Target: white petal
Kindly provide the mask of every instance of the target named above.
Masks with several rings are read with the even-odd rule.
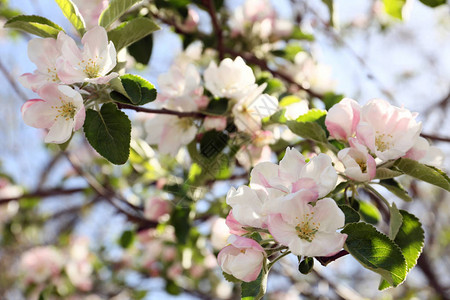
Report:
[[[335,232],[339,228],[343,227],[345,223],[345,216],[341,209],[338,206],[334,200],[330,198],[323,198],[325,199],[318,200],[315,205],[313,209],[314,215],[313,219],[316,224],[320,223],[319,231],[324,232]]]
[[[73,131],[74,125],[74,121],[70,119],[66,120],[62,118],[58,118],[56,122],[53,124],[44,140],[47,143],[54,143],[61,144],[65,142],[70,138]]]

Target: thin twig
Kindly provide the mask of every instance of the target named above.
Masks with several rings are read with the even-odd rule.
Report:
[[[450,137],[445,137],[422,133],[421,136],[427,139],[433,140],[435,141],[450,142]]]
[[[0,70],[3,74],[15,92],[19,97],[20,98],[25,102],[29,99],[28,98],[23,92],[17,84],[15,78],[12,77],[11,74],[6,68],[0,60]]]
[[[211,18],[211,22],[214,30],[214,32],[217,38],[217,49],[219,53],[219,58],[221,61],[224,57],[225,52],[224,48],[223,37],[223,33],[222,28],[217,18],[217,15],[214,2],[211,0],[203,0],[202,2],[205,6],[206,7]]]
[[[174,115],[180,117],[202,118],[206,117],[207,115],[203,113],[199,112],[182,112],[163,108],[161,109],[155,109],[140,107],[135,106],[122,103],[117,103],[118,108],[123,109],[129,109],[134,110],[138,112],[152,113],[157,114],[161,114]]]
[[[87,188],[75,188],[67,189],[55,188],[57,189],[37,190],[33,192],[23,194],[18,196],[6,198],[1,198],[0,201],[0,205],[8,203],[8,202],[22,199],[27,198],[39,198],[57,196],[64,195],[68,195],[76,193],[83,192],[87,190]]]

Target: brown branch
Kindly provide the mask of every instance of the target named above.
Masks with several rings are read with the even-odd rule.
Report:
[[[0,70],[3,74],[17,95],[25,102],[29,99],[28,98],[23,92],[17,84],[15,78],[12,77],[11,74],[6,68],[0,60]]]
[[[427,139],[433,140],[435,141],[450,142],[450,137],[444,137],[428,134],[426,134],[422,133],[421,136]]]
[[[419,258],[417,262],[418,267],[420,268],[425,275],[429,283],[433,288],[440,296],[442,300],[450,300],[450,297],[448,292],[446,292],[445,288],[441,286],[437,276],[434,271],[430,261],[426,254],[425,255],[425,251],[423,251]]]
[[[174,115],[180,117],[182,117],[203,118],[207,116],[206,114],[199,112],[182,112],[163,108],[161,109],[155,109],[140,107],[122,103],[116,103],[119,109],[129,109],[134,110],[138,112],[161,114]]]
[[[8,203],[8,202],[22,199],[27,198],[39,198],[57,196],[64,195],[68,195],[85,191],[88,189],[86,188],[74,188],[68,189],[54,188],[56,189],[38,190],[30,193],[26,193],[15,197],[3,198],[0,199],[0,205]]]
[[[218,21],[215,6],[213,0],[202,0],[203,5],[206,7],[211,18],[211,22],[214,30],[214,32],[217,38],[217,49],[219,53],[219,60],[223,60],[225,52],[224,48],[223,37],[223,32],[221,26]]]
[[[319,257],[315,257],[316,260],[320,262],[321,265],[326,266],[330,263],[340,258],[349,254],[349,252],[345,250],[341,250],[336,254],[332,256],[324,257],[325,256]]]

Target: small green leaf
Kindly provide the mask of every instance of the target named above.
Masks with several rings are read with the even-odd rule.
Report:
[[[32,15],[21,15],[14,17],[7,21],[4,26],[5,28],[9,28],[24,31],[37,36],[45,38],[56,38],[59,32],[64,30],[60,26],[45,18],[40,16]]]
[[[311,272],[314,265],[314,258],[312,257],[305,257],[299,264],[298,268],[299,272],[306,275],[307,274]]]
[[[329,24],[332,26],[334,26],[334,9],[333,0],[322,0],[323,3],[327,6],[329,13]]]
[[[395,203],[392,203],[392,204],[389,209],[390,213],[390,219],[389,238],[392,240],[394,240],[402,224],[403,220],[402,216]]]
[[[257,300],[262,299],[266,291],[267,283],[268,273],[263,269],[256,280],[251,282],[242,282],[241,287],[241,300]]]
[[[307,113],[300,116],[297,119],[298,122],[316,122],[318,121],[327,115],[327,112],[324,110],[316,109],[312,109],[307,112]]]
[[[56,0],[54,1],[58,4],[62,11],[64,15],[70,22],[75,28],[81,36],[84,34],[85,30],[85,23],[83,18],[75,4],[70,0]]]
[[[170,219],[171,223],[174,227],[175,231],[175,235],[179,244],[186,244],[189,234],[191,227],[190,217],[189,216],[191,211],[189,207],[176,206],[173,210]]]
[[[121,25],[114,29],[108,32],[108,36],[111,41],[113,41],[117,51],[134,43],[145,37],[160,28],[152,19],[148,18],[140,17],[121,24]]]
[[[153,45],[153,35],[149,35],[132,44],[128,47],[128,51],[131,56],[133,56],[136,61],[137,62],[146,65],[148,64],[152,53]]]
[[[421,2],[426,5],[430,7],[434,7],[433,8],[444,4],[448,1],[445,0],[418,0]]]
[[[220,153],[224,149],[228,142],[229,138],[227,134],[215,130],[211,130],[204,134],[200,143],[200,153],[206,157],[209,158],[213,157]]]
[[[360,216],[357,211],[348,205],[342,204],[337,206],[339,206],[339,207],[343,212],[345,216],[345,224],[359,222],[360,218]]]
[[[298,102],[302,101],[302,99],[298,97],[293,95],[289,95],[282,98],[279,102],[279,106],[281,107],[285,107]]]
[[[365,267],[379,274],[393,286],[397,286],[403,282],[406,276],[406,261],[399,247],[385,235],[376,230],[374,226],[364,223],[350,223],[341,232],[348,235],[344,247],[347,251]]]
[[[222,272],[223,276],[224,277],[226,281],[234,283],[237,283],[242,282],[240,280],[236,278],[232,275],[224,272]]]
[[[401,199],[408,202],[412,201],[412,199],[408,194],[408,192],[404,189],[402,185],[395,180],[393,179],[383,179],[385,180],[380,180],[379,184],[387,189],[392,193]]]
[[[380,167],[376,169],[376,174],[375,179],[387,179],[396,177],[402,175],[403,173],[396,170],[389,169],[384,167]]]
[[[322,101],[323,101],[325,105],[325,109],[328,110],[336,104],[340,102],[344,97],[344,95],[340,94],[335,94],[331,92],[328,92],[324,94]]]
[[[367,222],[372,224],[376,224],[380,221],[381,217],[381,215],[379,211],[375,206],[370,203],[364,201],[360,201],[359,204],[359,212],[363,220]]]
[[[131,131],[131,123],[126,114],[119,110],[114,103],[106,103],[101,108],[100,112],[96,111],[92,109],[88,109],[86,113],[86,119],[84,125],[84,132],[89,142],[98,153],[107,159],[112,163],[117,164],[123,164],[127,161],[129,154]]]
[[[407,271],[408,272],[415,266],[420,255],[424,244],[424,231],[420,222],[417,217],[403,210],[398,211],[402,217],[402,223],[399,229],[394,241],[400,248],[406,261]],[[384,280],[381,281],[379,288],[381,290],[392,286]]]
[[[214,100],[214,99],[210,101],[204,112],[210,115],[223,115],[228,109],[229,100],[225,98],[219,98],[221,99]]]
[[[308,122],[304,122],[300,121],[296,120],[298,121],[287,121],[286,123],[290,130],[294,133],[306,139],[310,139],[321,143],[327,143],[327,140],[326,133],[324,130],[318,123],[309,121]]]
[[[290,38],[292,39],[301,40],[314,41],[315,38],[314,37],[312,34],[304,33],[299,26],[294,26],[292,33]]]
[[[285,124],[287,120],[285,116],[286,109],[284,108],[275,113],[269,117],[268,116],[268,121],[264,123],[264,124],[268,125],[276,123],[277,124]]]
[[[414,160],[406,158],[400,158],[395,162],[394,166],[404,173],[420,180],[424,181],[442,188],[450,192],[450,180],[448,176],[442,171],[435,167],[422,164]]]
[[[156,90],[154,86],[149,82],[143,78],[137,75],[126,74],[119,77],[121,84],[120,87],[116,81],[114,84],[116,91],[111,92],[110,97],[115,100],[119,102],[128,103],[134,105],[143,105],[150,102],[154,101],[156,98]],[[122,94],[125,93],[126,95]]]
[[[130,8],[135,4],[139,2],[141,2],[141,0],[110,0],[109,3],[108,7],[101,13],[98,24],[103,27],[107,28]]]
[[[407,0],[383,0],[384,5],[385,9],[386,12],[393,17],[402,20],[402,14],[403,6],[405,5],[406,1]]]
[[[119,240],[119,244],[122,248],[126,249],[130,247],[134,241],[135,235],[135,234],[133,231],[127,230],[123,232]]]

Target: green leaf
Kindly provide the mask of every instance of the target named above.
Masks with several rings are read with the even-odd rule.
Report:
[[[200,143],[200,153],[208,158],[212,158],[218,154],[224,149],[228,142],[229,138],[227,134],[215,130],[211,130],[204,134]]]
[[[393,204],[389,207],[390,217],[389,239],[394,240],[402,224],[403,220],[402,216],[395,203],[391,203]]]
[[[224,272],[222,272],[223,276],[224,277],[226,281],[234,283],[238,283],[242,281],[236,278],[232,275]]]
[[[387,189],[392,193],[401,199],[408,202],[412,201],[412,199],[408,194],[408,192],[404,189],[402,185],[395,180],[393,179],[383,179],[385,180],[380,180],[379,184]]]
[[[141,2],[141,0],[110,0],[109,6],[101,13],[98,24],[103,27],[107,28],[130,8],[135,4],[139,2]]]
[[[315,38],[314,37],[312,34],[304,33],[299,26],[294,26],[292,33],[290,38],[292,39],[303,40],[314,41]]]
[[[153,37],[152,35],[148,35],[142,39],[132,44],[128,47],[128,51],[131,56],[133,56],[136,61],[137,62],[146,65],[148,64],[152,53],[153,45]]]
[[[267,122],[264,123],[268,125],[275,123],[280,124],[285,124],[287,120],[285,116],[286,109],[284,108],[275,113],[269,117]]]
[[[175,231],[175,235],[179,244],[186,244],[189,234],[191,227],[190,216],[190,211],[191,211],[189,207],[176,206],[173,211],[170,219],[171,223],[174,227]]]
[[[127,161],[129,154],[131,131],[131,123],[126,114],[119,110],[114,103],[106,103],[101,108],[100,112],[90,109],[87,110],[86,115],[86,119],[84,125],[84,132],[89,142],[98,153],[114,164],[123,164]]]
[[[60,26],[45,18],[40,16],[32,15],[21,15],[14,17],[7,21],[4,26],[5,28],[9,28],[24,31],[37,36],[45,38],[56,38],[59,32],[64,30]]]
[[[75,28],[82,37],[85,31],[85,23],[83,18],[75,4],[70,0],[56,0],[54,1],[58,4],[62,11],[64,15],[70,22]]]
[[[225,98],[221,98],[216,100],[211,100],[208,105],[204,112],[211,115],[223,115],[228,109],[229,100]]]
[[[325,105],[325,109],[328,111],[331,107],[340,102],[344,97],[344,95],[340,94],[335,94],[331,92],[326,92],[328,93],[325,93],[322,99]]]
[[[385,235],[379,232],[371,225],[364,223],[350,223],[341,232],[348,235],[344,247],[347,251],[365,267],[379,274],[393,286],[397,286],[403,282],[406,276],[406,261],[399,247]]]
[[[398,19],[402,20],[402,9],[406,2],[406,0],[383,0],[385,11],[391,16]]]
[[[134,43],[145,37],[160,28],[152,19],[148,18],[140,17],[121,24],[121,25],[114,29],[108,32],[108,36],[111,41],[113,41],[117,51]]]
[[[119,77],[123,88],[123,92],[121,87],[116,88],[119,91],[113,91],[110,95],[115,101],[132,104],[133,105],[143,105],[150,102],[154,101],[156,98],[156,90],[154,86],[149,82],[143,78],[137,75],[126,74]],[[122,94],[124,91],[126,95]]]
[[[321,110],[317,109],[312,109],[307,113],[298,117],[296,121],[286,121],[287,125],[292,132],[304,138],[313,140],[319,142],[323,143],[327,143],[327,137],[325,131],[320,124],[323,122],[326,115],[326,111]]]
[[[424,244],[424,231],[420,222],[417,217],[403,210],[399,210],[403,220],[394,241],[400,248],[406,261],[407,271],[408,272],[415,266],[420,255]],[[379,289],[381,290],[390,287],[389,283],[383,280],[380,284]]]
[[[306,275],[307,274],[311,272],[314,265],[314,258],[312,257],[305,257],[299,264],[298,268],[299,272]]]
[[[442,171],[435,167],[422,164],[414,160],[406,158],[400,158],[395,162],[394,166],[404,173],[420,180],[424,181],[442,188],[450,192],[450,178]]]
[[[329,13],[329,24],[332,26],[334,26],[334,19],[333,21],[334,13],[334,9],[333,0],[322,0],[323,3],[327,6]]]
[[[394,170],[383,167],[380,167],[376,169],[376,174],[375,179],[387,179],[396,177],[401,175],[404,173]]]
[[[364,201],[360,201],[359,204],[359,212],[363,220],[367,222],[372,224],[376,224],[380,221],[381,217],[381,215],[378,209],[373,205],[369,203]]]
[[[442,5],[446,3],[446,0],[418,0],[421,2],[426,5],[430,7],[436,7]]]
[[[359,222],[360,218],[360,216],[357,211],[348,205],[342,204],[337,206],[339,206],[339,207],[343,212],[345,216],[345,224]]]
[[[119,244],[122,248],[126,249],[130,247],[134,241],[135,235],[135,234],[133,231],[127,230],[123,232],[119,240]]]
[[[265,293],[267,284],[268,273],[263,269],[256,280],[251,282],[242,282],[241,287],[241,300],[257,300],[262,299]]]

